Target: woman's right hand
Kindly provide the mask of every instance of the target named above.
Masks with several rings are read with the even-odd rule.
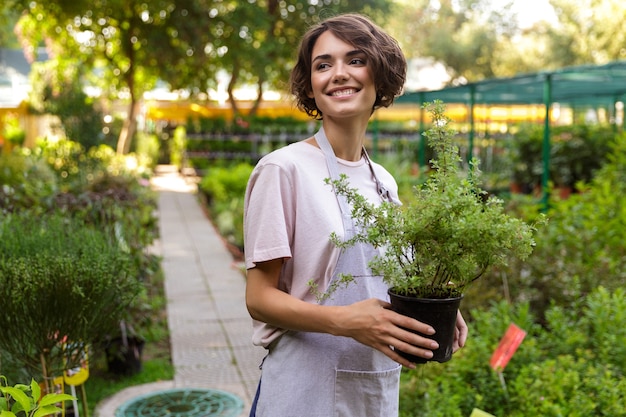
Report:
[[[350,337],[357,341],[380,351],[393,360],[409,368],[414,368],[415,365],[395,352],[394,348],[413,355],[430,359],[433,355],[432,350],[438,347],[436,342],[428,338],[420,336],[409,330],[417,331],[423,334],[431,335],[435,333],[434,329],[428,325],[390,310],[390,303],[374,298],[369,299],[345,306],[326,306],[305,302],[277,289],[278,281],[283,261],[279,259],[257,264],[256,268],[248,270],[246,293],[246,304],[252,318],[286,330],[290,330],[328,333],[333,335]]]
[[[409,368],[415,368],[415,364],[409,361],[397,353],[394,348],[410,354],[428,359],[433,356],[433,350],[438,348],[438,344],[433,340],[414,333],[406,329],[417,331],[423,334],[431,335],[436,332],[431,326],[406,316],[402,315],[390,310],[390,304],[381,300],[372,298],[343,307],[341,313],[337,319],[337,335],[348,336],[364,344],[380,351],[393,360]]]

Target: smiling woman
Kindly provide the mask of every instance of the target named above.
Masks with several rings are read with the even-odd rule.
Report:
[[[246,192],[244,222],[244,240],[247,273],[246,304],[254,323],[253,343],[268,348],[262,366],[262,376],[250,416],[278,416],[323,417],[337,415],[348,417],[393,417],[398,415],[399,378],[401,366],[415,367],[393,350],[392,346],[428,359],[438,344],[414,333],[431,334],[435,331],[428,325],[389,310],[387,288],[381,277],[372,277],[367,264],[377,253],[371,245],[360,244],[342,252],[329,240],[331,233],[341,231],[342,238],[349,239],[355,232],[350,206],[324,181],[345,175],[366,199],[377,205],[384,201],[398,203],[397,184],[387,170],[369,159],[363,145],[369,119],[376,109],[390,106],[402,90],[405,81],[406,61],[395,40],[362,15],[348,14],[330,18],[311,28],[303,37],[291,79],[291,88],[299,109],[322,122],[322,127],[314,136],[272,152],[261,160],[251,174]],[[332,298],[318,302],[309,284],[323,292],[345,273],[367,277],[355,285],[335,291]],[[461,317],[458,323],[458,345],[463,346],[467,329]]]
[[[372,71],[368,63],[368,59],[365,53],[340,39],[331,32],[327,31],[319,37],[312,51],[311,88],[308,97],[314,99],[319,113],[327,123],[340,123],[338,119],[352,118],[351,123],[362,125],[364,120],[366,125],[373,111],[377,97]],[[340,149],[334,148],[337,157],[348,160],[355,161],[361,158],[361,146],[341,146]]]

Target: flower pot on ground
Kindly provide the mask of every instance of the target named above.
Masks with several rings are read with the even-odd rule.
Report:
[[[142,356],[145,340],[134,333],[133,329],[128,327],[124,321],[120,321],[120,336],[112,338],[105,342],[105,349],[108,371],[114,374],[128,376],[138,374],[142,369]]]
[[[425,133],[431,146],[436,152],[431,164],[433,169],[425,183],[414,188],[413,198],[402,206],[387,201],[378,205],[368,201],[354,188],[350,188],[349,179],[345,175],[335,181],[327,180],[338,195],[343,195],[352,207],[352,214],[358,233],[349,240],[343,241],[334,233],[330,239],[341,249],[359,243],[368,243],[382,251],[368,264],[373,275],[382,276],[392,293],[407,297],[442,300],[462,297],[466,288],[482,276],[489,267],[506,264],[509,257],[527,258],[533,250],[535,227],[504,212],[504,201],[488,194],[480,188],[480,172],[477,159],[470,161],[467,171],[463,170],[463,162],[453,140],[455,132],[449,127],[450,119],[445,116],[445,105],[440,101],[424,105],[432,115],[432,128]],[[343,275],[339,285],[347,285],[358,277]],[[456,320],[455,314],[450,316],[451,324],[442,325],[454,328]],[[322,297],[332,296],[332,287]],[[437,333],[443,333],[442,328],[433,325]],[[398,308],[392,298],[392,309]]]

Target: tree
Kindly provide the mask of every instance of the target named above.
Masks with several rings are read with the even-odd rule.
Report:
[[[19,17],[19,15],[15,9],[11,8],[9,3],[5,3],[7,4],[0,5],[0,47],[7,47],[14,48],[18,47],[17,39],[14,33],[13,34],[13,29]]]
[[[486,78],[513,76],[517,74],[584,64],[599,64],[626,58],[626,30],[623,23],[626,18],[626,11],[621,0],[587,0],[576,2],[569,0],[548,0],[555,11],[557,23],[539,20],[530,27],[522,27],[512,7],[513,1],[497,6],[493,0],[432,1],[428,0],[397,0],[402,6],[394,15],[390,27],[403,46],[409,57],[431,57],[445,64],[454,85]]]
[[[269,88],[285,90],[286,82],[299,41],[305,29],[325,16],[349,11],[366,13],[374,18],[381,24],[391,8],[391,0],[326,0],[320,1],[300,0],[285,2],[276,0],[242,1],[231,0],[229,1],[214,1],[209,12],[212,24],[206,26],[211,32],[211,41],[206,47],[207,57],[200,57],[199,63],[205,62],[212,70],[210,75],[214,76],[217,71],[223,70],[230,75],[227,91],[233,112],[238,116],[241,112],[233,94],[235,88],[245,83],[256,85],[257,97],[250,113],[255,113],[261,103],[264,89]],[[205,91],[207,83],[215,86],[215,79],[206,79],[207,73],[192,72],[189,79],[169,79],[174,87],[185,88],[193,87],[191,91]]]
[[[26,51],[35,51],[38,44],[45,43],[52,52],[52,58],[65,63],[56,67],[77,66],[82,69],[76,82],[87,80],[100,87],[107,98],[114,99],[126,98],[128,108],[117,146],[118,153],[129,152],[131,139],[135,131],[138,108],[143,93],[153,87],[159,78],[186,71],[190,68],[202,72],[189,57],[202,53],[209,40],[207,28],[201,24],[206,14],[206,2],[199,0],[158,1],[144,2],[136,0],[76,0],[69,6],[65,0],[30,2],[19,24],[19,33]]]
[[[553,60],[561,66],[587,64],[603,64],[615,60],[626,59],[626,28],[624,24],[626,17],[626,9],[622,0],[584,0],[573,3],[566,0],[549,0],[554,8],[558,19],[558,24],[549,31],[548,37]]]
[[[494,10],[490,0],[466,0],[454,1],[450,0],[440,1],[420,0],[403,5],[390,28],[403,46],[409,57],[431,57],[445,64],[454,84],[458,84],[495,76],[497,70],[494,58],[494,51],[498,49],[498,45],[511,39],[518,29],[514,13],[509,11],[509,6]]]
[[[158,0],[147,2],[139,0],[58,0],[40,1],[12,0],[14,5],[20,6],[25,13],[20,22],[20,35],[26,49],[34,52],[40,43],[59,50],[56,59],[69,60],[83,69],[82,76],[87,80],[90,75],[97,74],[95,81],[110,99],[127,97],[128,110],[117,148],[119,153],[128,152],[135,127],[135,118],[142,94],[154,86],[160,79],[175,89],[184,89],[195,95],[206,94],[207,88],[215,86],[217,71],[224,70],[231,76],[228,89],[231,105],[236,113],[240,112],[232,92],[242,83],[255,83],[258,90],[257,109],[264,87],[280,85],[285,79],[299,39],[306,26],[325,15],[348,11],[364,11],[379,16],[389,9],[389,0],[326,0],[314,2],[299,0],[289,4],[275,0],[244,1],[226,0]]]

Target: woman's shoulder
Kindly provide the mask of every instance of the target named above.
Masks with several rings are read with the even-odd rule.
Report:
[[[267,165],[277,165],[286,169],[294,168],[301,165],[313,162],[317,160],[323,160],[321,152],[319,149],[304,141],[298,141],[273,151],[262,157],[256,165],[260,167]]]

